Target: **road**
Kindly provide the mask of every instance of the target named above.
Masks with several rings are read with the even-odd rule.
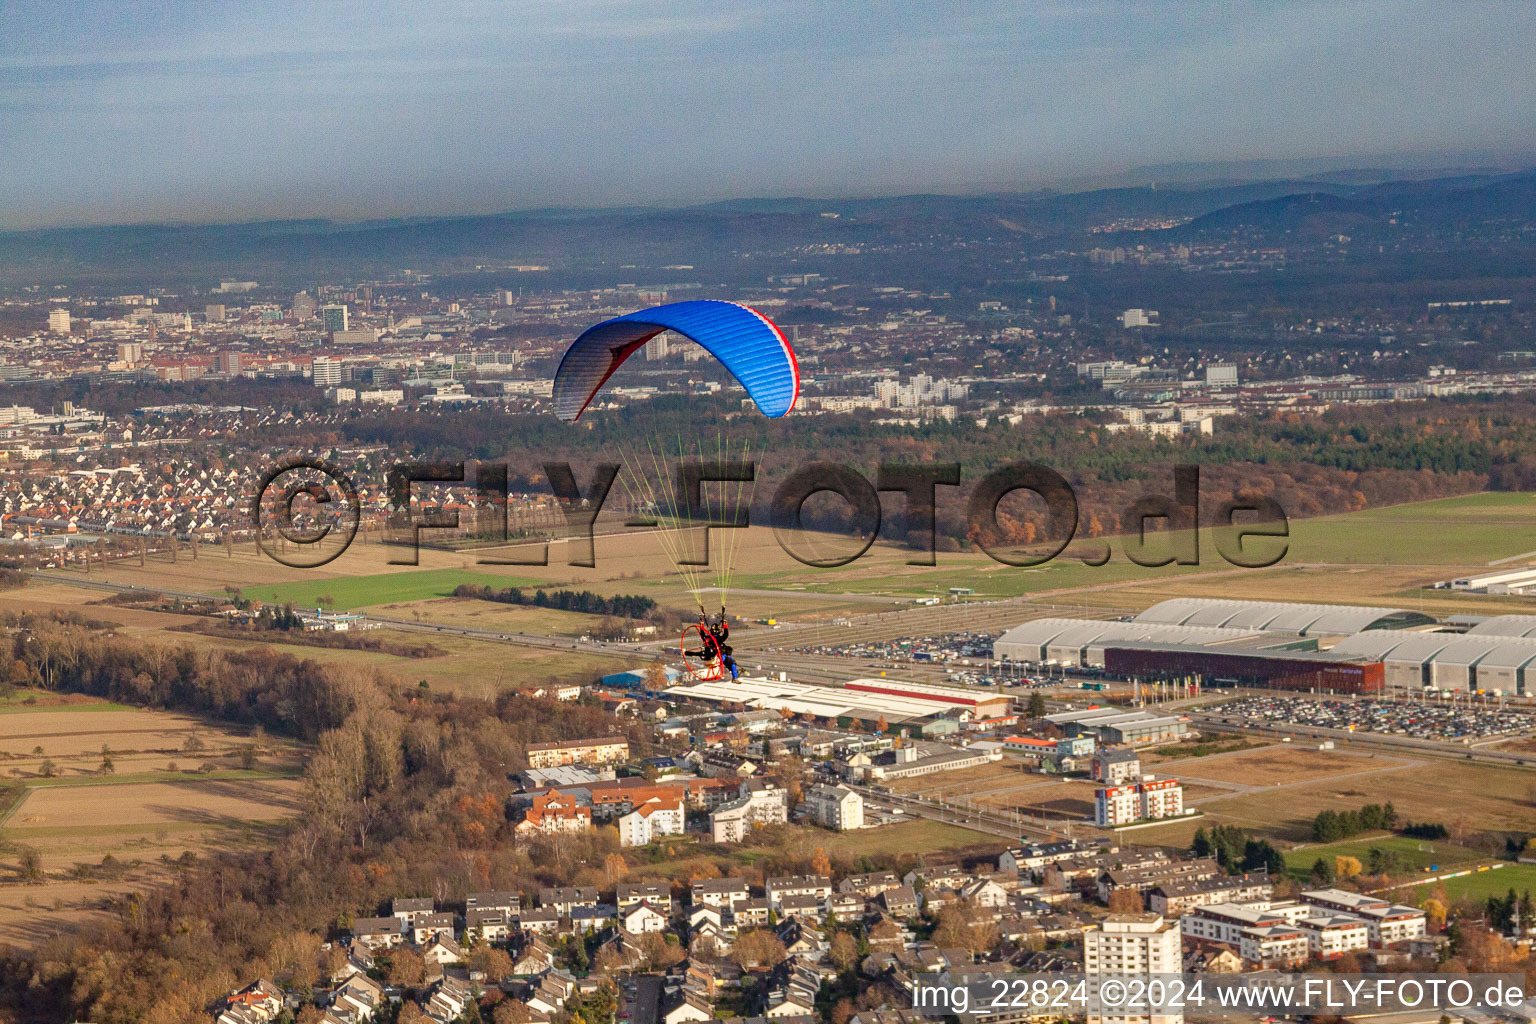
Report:
[[[631,1013],[630,1024],[658,1024],[660,1017],[660,1001],[663,985],[662,976],[646,974],[634,977],[636,987],[635,994],[630,1004]]]

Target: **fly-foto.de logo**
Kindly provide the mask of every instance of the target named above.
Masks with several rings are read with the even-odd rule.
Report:
[[[943,494],[963,484],[960,464],[880,464],[873,479],[852,465],[816,461],[793,470],[777,482],[768,505],[767,520],[782,551],[809,568],[835,568],[855,562],[869,550],[891,512],[902,517],[903,534],[913,550],[907,565],[936,565],[939,513]],[[1199,565],[1202,527],[1222,559],[1239,568],[1265,568],[1279,563],[1289,551],[1289,523],[1281,505],[1267,495],[1239,494],[1222,501],[1213,516],[1202,522],[1199,466],[1174,466],[1172,493],[1147,492],[1132,500],[1119,516],[1125,534],[1117,539],[1128,560],[1139,566]],[[1082,530],[1079,499],[1071,483],[1055,469],[1034,463],[1013,463],[979,477],[964,496],[964,537],[995,562],[1014,567],[1036,567],[1060,557]],[[318,458],[283,459],[264,474],[251,510],[261,550],[283,564],[300,568],[321,566],[341,555],[355,538],[364,514],[355,484],[341,468]],[[484,557],[480,564],[549,565],[548,541],[513,541],[507,522],[508,468],[505,463],[457,463],[396,463],[386,474],[387,507],[381,511],[394,564],[417,565],[422,531],[461,529],[457,511],[438,509],[413,513],[414,486],[472,487],[479,507],[493,509],[490,537],[528,549],[522,556]],[[752,461],[690,459],[672,467],[666,514],[631,516],[624,521],[625,529],[674,531],[688,535],[676,559],[682,565],[709,565],[710,531],[744,529],[751,525],[751,501],[742,485],[758,483],[758,466]],[[569,462],[547,462],[541,466],[563,517],[572,566],[596,567],[596,523],[626,468],[615,462],[593,465],[583,483]],[[849,542],[831,554],[807,542],[825,534],[804,523],[807,502],[824,493],[842,501]],[[1027,492],[1043,504],[1041,540],[1025,545],[1014,543],[999,507],[1016,492]],[[1107,539],[1095,538],[1077,557],[1091,565],[1104,565],[1114,555]]]

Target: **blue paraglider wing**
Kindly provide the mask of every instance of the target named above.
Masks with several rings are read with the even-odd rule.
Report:
[[[793,407],[798,395],[800,380],[796,355],[778,327],[757,311],[741,304],[718,300],[693,300],[654,307],[598,323],[581,334],[566,352],[554,378],[553,397],[558,417],[569,422],[579,418],[605,383],[629,357],[662,332],[670,330],[688,337],[707,350],[731,372],[766,417],[782,417]]]

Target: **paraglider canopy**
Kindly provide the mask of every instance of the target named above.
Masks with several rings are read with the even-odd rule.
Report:
[[[719,300],[694,300],[657,306],[605,321],[586,329],[567,350],[554,378],[553,396],[558,418],[570,422],[579,418],[605,383],[627,359],[657,335],[669,330],[690,338],[717,358],[746,390],[764,416],[782,417],[793,407],[798,395],[800,380],[796,356],[780,329],[759,312],[742,304]]]

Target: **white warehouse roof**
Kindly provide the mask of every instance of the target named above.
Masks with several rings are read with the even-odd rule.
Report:
[[[1044,660],[1046,649],[1057,647],[1082,648],[1116,642],[1149,641],[1206,645],[1229,643],[1258,636],[1255,630],[1179,625],[1153,622],[1056,618],[1043,618],[1024,623],[1007,631],[993,643],[993,657],[1030,661]]]
[[[1467,630],[1467,635],[1491,635],[1511,637],[1536,637],[1536,615],[1500,615],[1483,620]]]
[[[1136,616],[1137,622],[1201,626],[1290,633],[1298,635],[1345,634],[1384,629],[1402,629],[1435,624],[1432,617],[1407,609],[1380,607],[1190,598],[1174,598],[1154,605]]]

